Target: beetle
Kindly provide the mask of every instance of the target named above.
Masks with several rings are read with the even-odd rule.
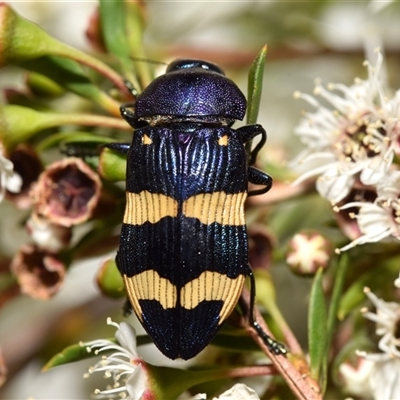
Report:
[[[232,129],[233,122],[244,119],[247,105],[245,97],[235,83],[226,77],[222,69],[212,63],[200,60],[178,59],[169,64],[164,74],[152,81],[136,99],[135,104],[121,105],[121,115],[134,129],[132,144],[113,143],[106,146],[127,154],[126,187],[126,203],[116,260],[117,267],[122,275],[130,304],[141,323],[160,351],[169,358],[191,359],[207,346],[237,304],[247,276],[252,277],[252,293],[254,293],[254,280],[248,260],[248,240],[244,215],[244,204],[247,196],[268,192],[273,182],[270,176],[252,166],[258,152],[266,140],[266,133],[261,125],[250,125]],[[261,331],[257,323],[252,322],[274,353],[285,353],[284,347]],[[248,157],[244,145],[257,136],[262,138]],[[263,188],[248,192],[248,182],[262,186]]]

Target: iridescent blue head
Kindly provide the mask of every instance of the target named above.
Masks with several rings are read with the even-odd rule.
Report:
[[[223,122],[230,124],[237,120],[243,120],[247,104],[245,97],[235,83],[226,77],[224,73],[217,65],[201,60],[176,60],[169,64],[165,74],[157,78],[139,95],[135,104],[135,120],[156,121],[165,116],[170,121],[182,121]]]

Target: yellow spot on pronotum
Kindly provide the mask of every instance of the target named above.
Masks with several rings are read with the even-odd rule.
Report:
[[[218,140],[218,144],[221,146],[227,146],[229,141],[229,139],[227,135],[225,135],[221,137]]]
[[[153,143],[151,138],[147,135],[145,133],[142,137],[142,144],[147,145],[151,145]]]
[[[156,223],[166,216],[175,217],[178,215],[178,204],[177,200],[162,194],[152,193],[148,191],[143,191],[139,193],[126,192],[126,206],[123,221],[126,224],[137,225],[141,225],[146,222]]]
[[[196,195],[191,197],[183,203],[183,213],[186,217],[199,219],[203,224],[210,224],[216,222],[225,225],[239,226],[245,224],[244,209],[244,203],[247,196],[247,192],[242,192],[234,194],[228,194],[224,192],[216,192],[212,193],[205,193]]]

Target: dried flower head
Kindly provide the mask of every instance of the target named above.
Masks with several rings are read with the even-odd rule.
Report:
[[[101,182],[99,177],[85,162],[80,159],[71,157],[51,164],[40,176],[38,181],[32,191],[36,212],[45,217],[50,221],[58,225],[69,226],[81,223],[90,218],[99,200],[101,187]]]
[[[47,300],[56,294],[62,285],[65,277],[65,266],[54,254],[40,249],[33,245],[24,245],[14,257],[11,263],[10,268],[12,272],[16,277],[20,286],[22,292],[36,299]]]

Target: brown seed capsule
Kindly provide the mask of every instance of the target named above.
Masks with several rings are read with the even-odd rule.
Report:
[[[40,249],[33,245],[23,245],[12,261],[10,267],[12,273],[16,276],[22,292],[34,298],[45,300],[50,298],[55,295],[63,283],[65,275],[65,266],[54,254]]]
[[[87,220],[91,217],[100,197],[101,183],[99,176],[81,159],[71,157],[51,164],[40,176],[38,181],[31,193],[34,200],[35,208],[37,213],[47,218],[52,222],[64,226],[69,226],[81,223]]]

